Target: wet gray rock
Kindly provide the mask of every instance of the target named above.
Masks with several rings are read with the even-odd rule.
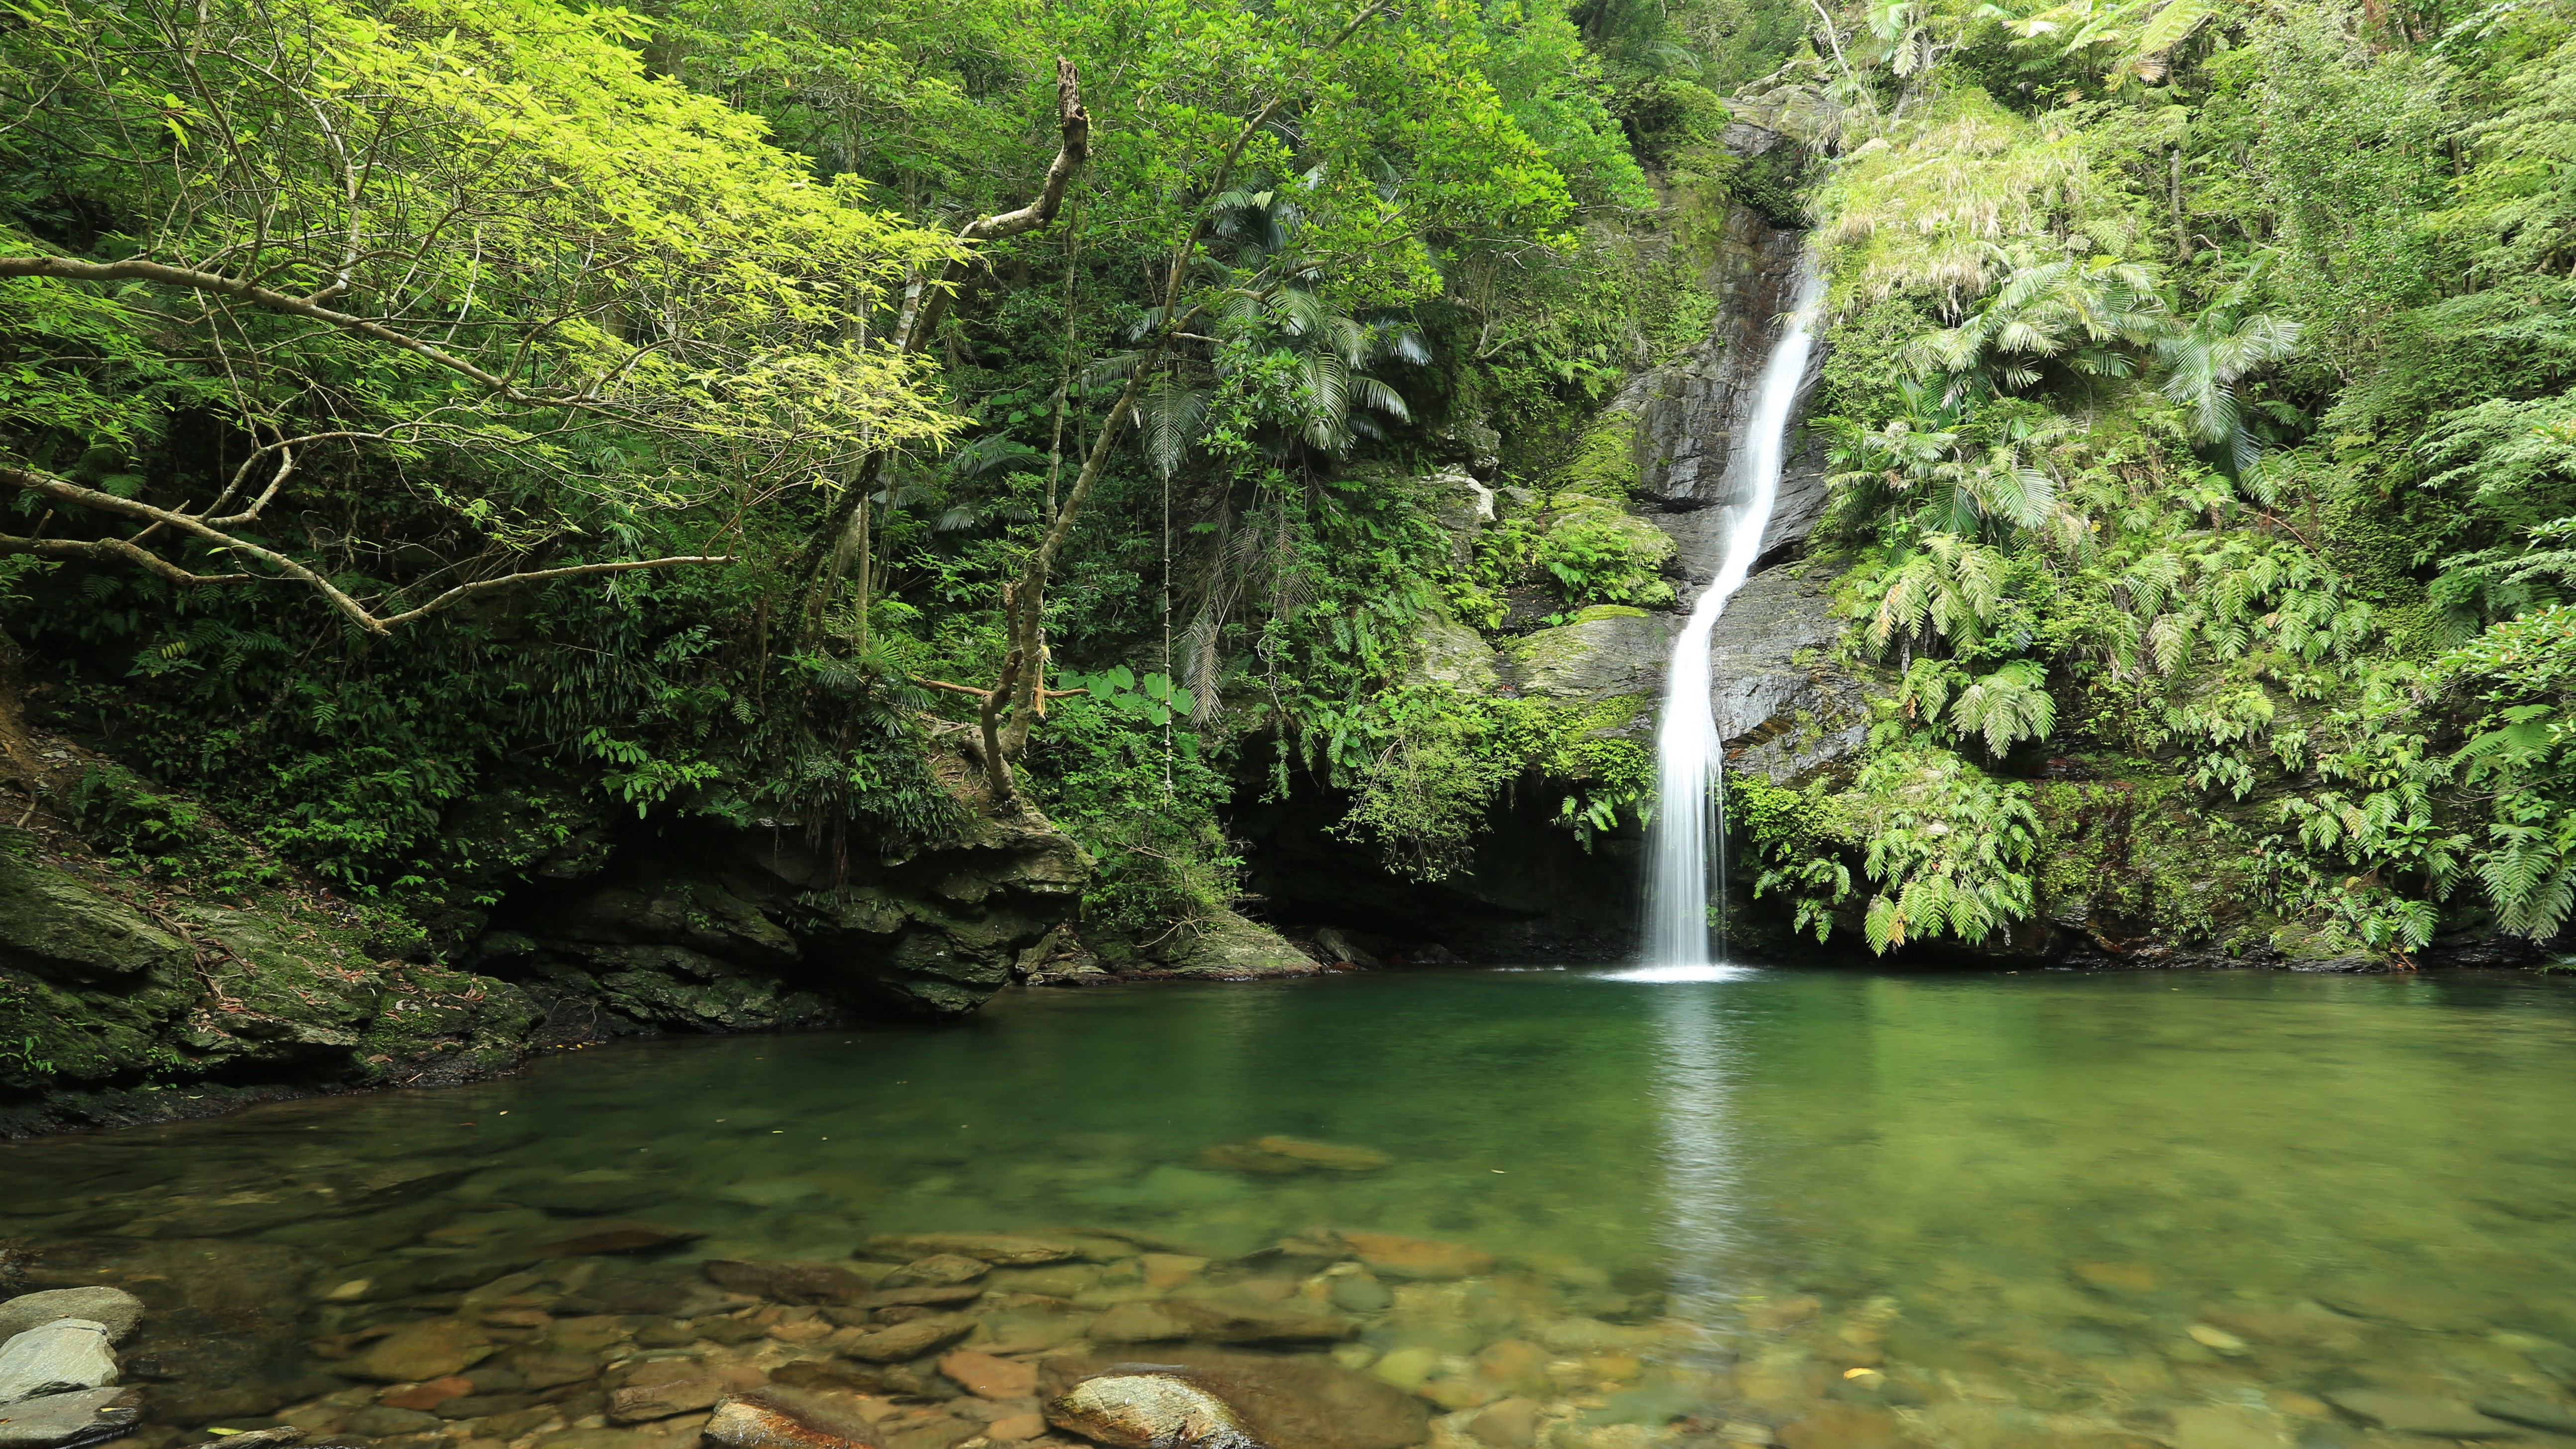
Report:
[[[1453,561],[1462,566],[1472,563],[1480,533],[1496,520],[1496,492],[1465,470],[1452,467],[1424,478],[1421,484],[1430,497],[1434,517],[1450,538]]]
[[[0,1410],[0,1449],[72,1449],[126,1434],[140,1417],[142,1398],[139,1389],[103,1387],[24,1400]]]
[[[1638,418],[1639,491],[1654,510],[1654,522],[1674,536],[1682,571],[1695,584],[1705,583],[1720,559],[1731,507],[1741,502],[1742,482],[1730,470],[1750,397],[1777,333],[1776,321],[1790,301],[1804,233],[1777,229],[1740,207],[1730,214],[1705,283],[1722,301],[1710,337],[1680,360],[1639,373],[1611,405]],[[1821,455],[1793,440],[1793,456],[1763,542],[1764,555],[1804,539],[1823,504]],[[1810,387],[1822,369],[1819,351],[1803,384]]]
[[[475,957],[491,968],[528,979],[554,1021],[586,1022],[606,1018],[612,1031],[652,1025],[732,1030],[818,1023],[857,1003],[946,1016],[973,1010],[1010,982],[1022,956],[1074,913],[1092,865],[1070,838],[1039,821],[997,821],[964,814],[948,838],[887,856],[853,840],[845,850],[815,846],[801,825],[776,821],[749,830],[705,823],[624,848],[613,863],[567,892],[551,892],[505,911]],[[779,979],[792,969],[801,990]]]
[[[141,1321],[145,1310],[142,1300],[123,1290],[104,1286],[86,1286],[29,1293],[0,1302],[0,1341],[61,1318],[87,1319],[104,1325],[111,1341],[123,1341]]]
[[[131,978],[155,969],[184,967],[192,958],[181,942],[151,925],[133,908],[94,891],[72,876],[6,850],[0,850],[0,965],[11,965],[50,980],[91,983]]]
[[[110,1347],[112,1340],[107,1325],[93,1320],[62,1318],[16,1334],[0,1346],[0,1406],[28,1399],[102,1387],[114,1383],[119,1369]]]
[[[1755,574],[1729,601],[1711,633],[1711,708],[1732,769],[1765,775],[1778,785],[1797,782],[1862,747],[1868,734],[1865,695],[1859,683],[1824,660],[1846,625],[1829,611],[1832,574],[1796,563]]]

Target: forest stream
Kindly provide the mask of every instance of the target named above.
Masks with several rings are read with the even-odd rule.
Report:
[[[138,1449],[278,1428],[405,1449],[643,1449],[694,1444],[718,1401],[766,1393],[890,1449],[1058,1443],[1084,1424],[1064,1386],[1122,1361],[1186,1366],[1228,1394],[1272,1449],[1640,1449],[1656,1445],[2315,1446],[2576,1436],[2576,1218],[2563,1105],[2576,1090],[2576,986],[2527,975],[2355,979],[2244,973],[1998,973],[1939,977],[1746,969],[1718,981],[1641,981],[1608,969],[1377,974],[1295,982],[1010,992],[965,1026],[631,1042],[542,1060],[502,1081],[274,1104],[207,1121],[0,1145],[0,1234],[19,1290],[123,1288],[142,1300],[122,1362],[148,1390]]]

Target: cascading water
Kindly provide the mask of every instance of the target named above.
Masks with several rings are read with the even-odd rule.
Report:
[[[1784,462],[1787,429],[1812,350],[1814,318],[1825,282],[1812,257],[1800,257],[1791,306],[1755,386],[1728,469],[1726,495],[1732,499],[1722,558],[1710,584],[1698,598],[1671,657],[1658,737],[1658,814],[1650,831],[1643,974],[1669,979],[1708,971],[1724,962],[1723,922],[1713,938],[1709,920],[1712,855],[1720,881],[1725,874],[1721,750],[1711,699],[1711,637],[1728,599],[1742,586],[1761,551]]]

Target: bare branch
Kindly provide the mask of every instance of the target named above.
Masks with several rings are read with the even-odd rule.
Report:
[[[582,564],[501,576],[453,587],[418,608],[383,618],[376,628],[380,633],[456,603],[478,593],[552,579],[693,564],[734,562],[733,555],[673,556],[654,559]]]
[[[0,534],[0,554],[14,554],[93,563],[123,563],[143,568],[168,581],[191,586],[246,581],[255,577],[247,574],[197,575],[127,541],[119,539],[83,541]]]
[[[699,563],[730,562],[733,556],[691,556],[575,565],[503,576],[453,587],[418,608],[380,618],[323,576],[280,553],[219,530],[198,517],[87,488],[53,476],[0,463],[0,480],[58,501],[163,525],[205,540],[218,549],[252,557],[315,589],[348,619],[373,635],[384,636],[393,628],[483,592],[556,578]],[[175,582],[194,584],[251,580],[255,575],[197,576],[127,541],[113,539],[90,542],[0,536],[0,552],[32,554],[94,562],[114,561],[138,565]]]

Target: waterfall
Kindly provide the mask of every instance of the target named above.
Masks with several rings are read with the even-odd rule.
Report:
[[[1722,746],[1712,708],[1711,637],[1727,600],[1741,587],[1761,552],[1782,471],[1787,430],[1812,350],[1814,319],[1825,281],[1811,257],[1800,256],[1790,309],[1752,392],[1727,471],[1725,493],[1730,511],[1719,568],[1693,608],[1671,656],[1658,737],[1658,812],[1649,834],[1644,970],[1662,978],[1685,978],[1723,964],[1725,950],[1722,920],[1712,949],[1709,913],[1713,855],[1723,905],[1724,854]]]

